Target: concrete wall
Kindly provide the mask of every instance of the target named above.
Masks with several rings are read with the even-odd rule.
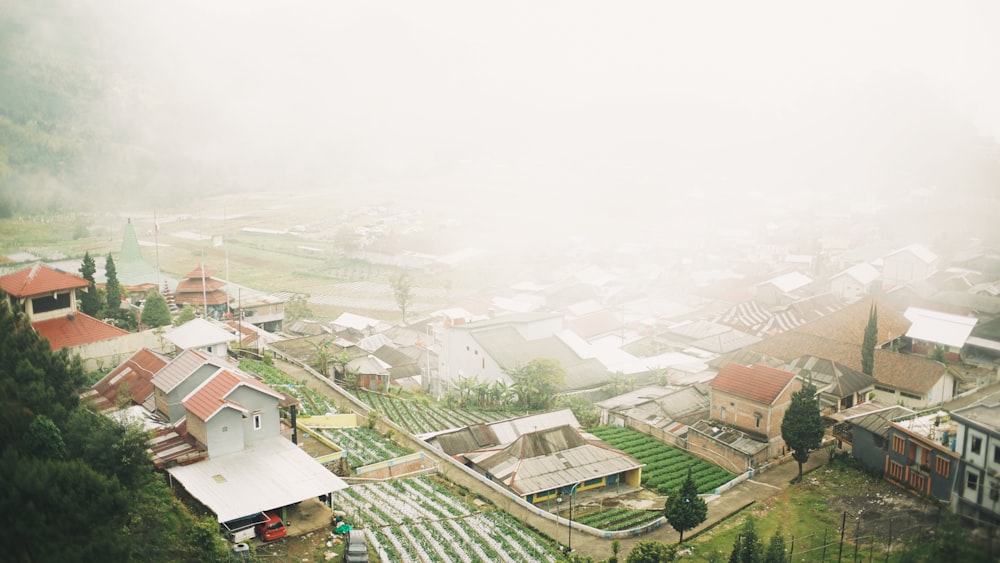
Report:
[[[70,351],[80,357],[84,364],[84,368],[89,371],[101,371],[110,370],[117,366],[141,348],[145,347],[160,353],[168,354],[172,352],[175,346],[162,338],[162,329],[151,329],[142,332],[132,333],[115,338],[73,347]]]

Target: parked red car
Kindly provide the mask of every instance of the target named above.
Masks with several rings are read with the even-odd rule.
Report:
[[[264,541],[270,541],[284,537],[287,531],[283,522],[279,516],[272,513],[264,512],[265,521],[256,525],[256,535]]]

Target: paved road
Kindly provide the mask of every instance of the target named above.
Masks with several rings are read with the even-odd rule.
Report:
[[[764,501],[780,493],[798,473],[797,463],[789,462],[775,467],[739,485],[708,503],[708,518],[703,524],[685,534],[689,538],[714,526],[751,503]],[[581,531],[573,531],[572,536],[572,545],[574,552],[600,559],[612,556],[612,540],[593,536]],[[669,543],[676,543],[680,535],[667,524],[640,536],[620,539],[620,554],[626,555],[638,541],[653,540]],[[537,529],[560,542],[570,543],[569,528],[533,514],[521,514],[516,514]],[[294,364],[280,360],[275,360],[276,365],[297,380],[315,379],[309,372]],[[487,498],[495,499],[498,507],[509,503],[504,503],[493,490],[470,479],[462,479],[462,485],[476,489]],[[310,386],[335,400],[339,408],[350,407],[345,399],[316,378],[315,384]],[[803,471],[810,471],[826,462],[829,458],[824,451],[814,452]],[[457,472],[451,472],[453,478],[465,477]]]

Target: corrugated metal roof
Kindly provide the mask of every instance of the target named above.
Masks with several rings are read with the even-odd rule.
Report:
[[[156,373],[153,379],[153,383],[154,387],[168,393],[196,370],[208,362],[207,358],[200,353],[194,350],[184,350]],[[218,370],[222,367],[212,364],[212,371]]]
[[[716,422],[705,420],[701,420],[692,425],[688,429],[697,432],[711,439],[724,444],[746,455],[752,456],[757,454],[768,447],[768,443],[757,440],[742,432],[722,425]]]
[[[346,483],[314,460],[301,449],[284,438],[275,438],[252,443],[242,451],[215,457],[191,465],[172,467],[167,470],[193,496],[215,513],[218,521],[224,522],[263,511],[270,510],[347,488]]]
[[[501,451],[478,457],[476,463],[513,490],[523,496],[626,471],[645,466],[642,462],[618,450],[587,443],[578,431],[567,426],[526,434]]]
[[[957,348],[961,348],[966,342],[977,322],[975,317],[962,316],[950,314],[910,306],[903,315],[913,323],[906,333],[907,337],[923,341]]]
[[[196,318],[180,326],[165,334],[165,338],[179,348],[184,350],[225,343],[237,340],[236,336],[227,330],[205,319]]]
[[[100,411],[116,407],[118,396],[124,392],[130,396],[132,401],[141,404],[152,395],[153,390],[152,379],[157,372],[169,363],[167,358],[147,348],[141,348],[90,388],[94,393],[90,396]]]

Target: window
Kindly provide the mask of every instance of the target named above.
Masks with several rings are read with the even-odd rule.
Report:
[[[966,489],[969,490],[974,491],[978,490],[978,485],[979,477],[978,473],[968,472],[967,475]]]
[[[888,473],[890,477],[899,480],[903,479],[904,470],[903,466],[895,462],[890,461],[888,468]]]
[[[989,493],[989,497],[991,501],[996,502],[1000,499],[1000,483],[995,480],[991,480],[990,483]]]
[[[905,445],[905,440],[899,436],[893,434],[892,439],[892,451],[899,454],[906,454]]]
[[[947,458],[941,457],[937,457],[935,464],[935,469],[937,473],[945,477],[948,477],[950,470],[950,462]]]
[[[918,395],[900,391],[900,395],[905,398],[909,398],[915,400],[921,400],[924,398],[920,395]]]
[[[262,428],[262,415],[256,412],[253,416],[253,429],[258,430]]]
[[[762,416],[760,413],[754,413],[755,421],[755,426],[756,428],[760,428]]]
[[[221,428],[221,432],[226,433],[224,432],[228,432],[228,426],[224,426]]]
[[[972,436],[970,444],[970,452],[974,454],[980,454],[982,447],[982,438],[977,436]]]
[[[878,391],[891,394],[895,394],[895,390],[890,388],[880,386],[876,385],[875,388]]]
[[[1000,463],[1000,446],[995,445],[993,451],[993,462],[996,463]]]

